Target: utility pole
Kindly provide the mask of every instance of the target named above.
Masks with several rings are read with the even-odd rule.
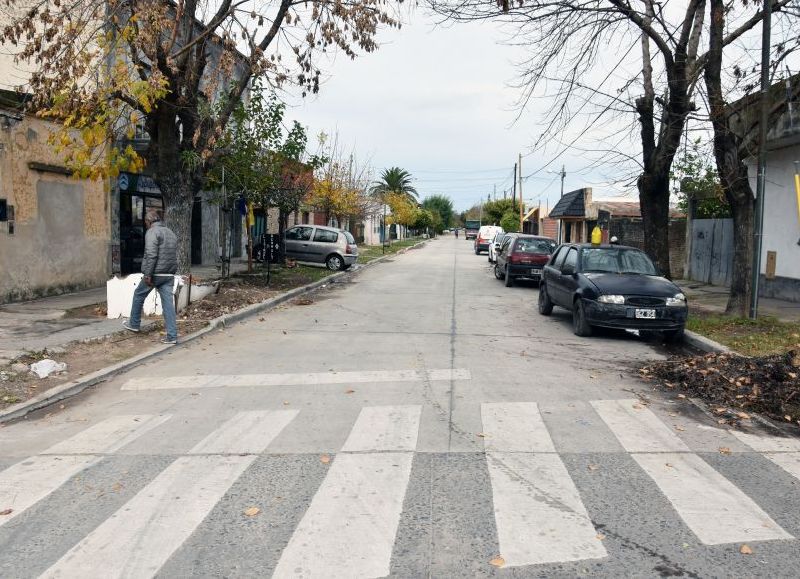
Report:
[[[523,230],[523,200],[522,177],[522,157],[520,152],[518,158],[518,162],[519,186],[519,229],[521,233]]]
[[[563,197],[564,191],[564,182],[566,175],[565,168],[562,163],[562,168],[560,173],[561,181],[561,186],[560,197]],[[562,221],[560,218],[558,222],[557,237],[557,241],[559,244],[562,243]]]
[[[756,205],[755,210],[753,259],[750,318],[756,320],[758,311],[761,259],[763,236],[763,221],[766,181],[766,149],[767,129],[769,110],[769,85],[771,25],[772,0],[766,0],[763,4],[763,19],[761,57],[761,82],[758,161]]]
[[[517,165],[515,162],[514,169],[514,177],[513,181],[512,198],[512,210],[516,199],[516,192],[517,170]]]

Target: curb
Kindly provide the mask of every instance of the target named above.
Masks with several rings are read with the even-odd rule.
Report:
[[[61,384],[35,397],[0,411],[0,424],[21,418],[32,412],[43,408],[70,397],[74,396],[91,387],[130,369],[141,363],[157,357],[164,352],[174,350],[176,346],[162,345],[151,349],[121,362],[96,371],[80,379]],[[423,246],[430,240],[426,240],[393,253],[382,256],[364,264],[358,270],[339,272],[301,287],[295,288],[285,293],[211,320],[207,326],[193,333],[181,338],[179,346],[195,340],[220,328],[226,329],[230,324],[234,324],[257,314],[274,308],[297,297],[313,291],[322,286],[347,276],[357,274],[364,269],[397,255],[405,253],[409,250]]]
[[[686,329],[684,332],[684,343],[691,347],[706,353],[735,353],[730,348],[706,337]]]

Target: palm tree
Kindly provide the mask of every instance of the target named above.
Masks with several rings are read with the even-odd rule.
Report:
[[[407,197],[409,201],[417,203],[417,191],[411,184],[412,178],[409,172],[398,167],[393,167],[384,170],[379,180],[374,183],[370,189],[370,193],[374,196],[383,200],[390,194],[401,194]]]

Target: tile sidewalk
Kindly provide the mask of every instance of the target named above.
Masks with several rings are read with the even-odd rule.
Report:
[[[724,313],[727,304],[729,292],[727,287],[710,285],[690,280],[676,280],[675,283],[681,288],[688,299],[691,306],[696,306],[707,312],[720,314]],[[800,302],[792,302],[771,298],[759,298],[759,316],[773,316],[781,321],[800,323]]]

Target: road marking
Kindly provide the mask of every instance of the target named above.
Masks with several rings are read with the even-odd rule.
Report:
[[[646,473],[653,479],[686,524],[703,543],[709,545],[747,541],[791,539],[794,537],[785,531],[743,492],[696,455],[683,453],[660,453],[656,454],[635,454],[631,455]]]
[[[483,426],[484,442],[486,451],[555,453],[556,449],[541,416],[537,404],[533,402],[525,403],[485,403],[481,405],[481,414]]]
[[[273,576],[280,578],[293,576],[334,578],[381,577],[389,575],[391,557],[413,460],[413,453],[372,453],[368,454],[339,454],[282,554]]]
[[[590,401],[598,414],[615,435],[626,451],[631,452],[690,452],[689,447],[666,425],[650,410],[643,405],[638,399],[625,399],[623,400],[606,400]]]
[[[481,405],[481,412],[488,468],[492,489],[495,518],[501,555],[507,567],[607,557],[607,552],[598,538],[578,491],[556,451],[536,403],[524,403],[486,403]]]
[[[363,407],[343,447],[341,452],[350,452],[371,451],[376,452],[399,451],[414,451],[416,448],[422,407],[418,405],[386,406]]]
[[[756,451],[764,453],[795,452],[800,452],[800,439],[784,437],[770,436],[761,436],[734,430],[728,431],[741,441]]]
[[[464,369],[433,369],[428,370],[364,371],[309,373],[281,374],[210,375],[161,377],[145,377],[130,379],[120,389],[122,390],[195,389],[217,387],[254,387],[275,386],[341,384],[399,382],[471,380],[470,370]]]
[[[186,540],[233,484],[267,446],[296,415],[297,411],[239,412],[193,448],[190,453],[226,452],[247,454],[192,454],[177,459],[121,508],[63,556],[41,577],[105,577],[151,577]]]
[[[229,488],[254,460],[255,456],[232,456],[208,455],[180,457],[118,511],[88,535],[43,574],[41,578],[132,577],[152,577],[201,522]]]
[[[167,421],[172,415],[121,415],[108,418],[68,439],[56,444],[40,454],[55,454],[95,454],[112,453],[120,449],[150,430]]]
[[[188,454],[233,454],[246,453],[257,454],[263,451],[294,418],[299,414],[299,410],[280,410],[276,411],[245,411],[237,414],[191,449]]]
[[[607,557],[607,552],[599,539],[581,499],[578,491],[558,455],[547,453],[534,454],[489,452],[486,457],[491,480],[495,515],[500,551],[506,566],[519,566]]]
[[[135,416],[113,416],[51,447],[38,456],[31,457],[13,465],[0,473],[0,510],[12,509],[11,513],[0,518],[0,527],[53,492],[78,473],[98,462],[103,458],[100,454],[112,452],[121,448],[148,431],[169,419],[169,415],[156,416],[150,415],[139,415]]]

